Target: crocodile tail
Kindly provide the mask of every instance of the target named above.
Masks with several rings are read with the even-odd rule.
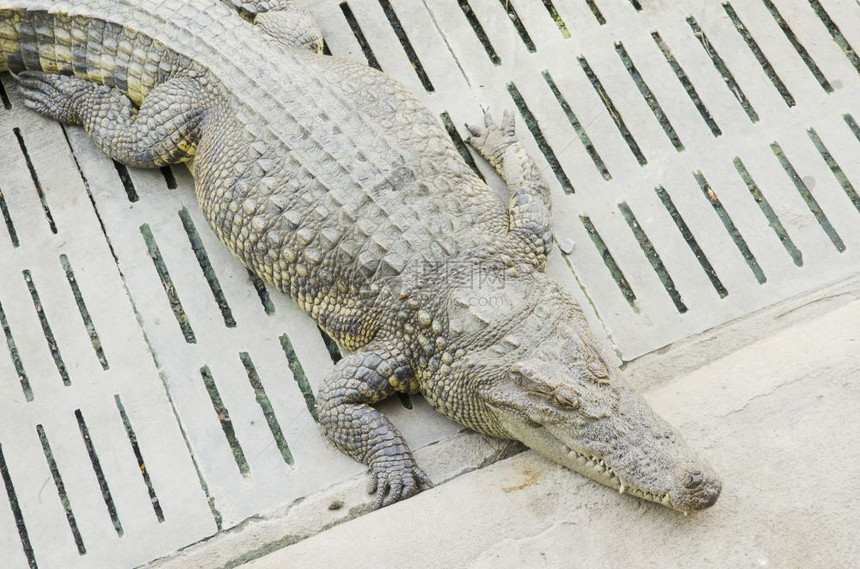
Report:
[[[168,79],[176,66],[178,56],[161,43],[126,26],[89,16],[72,15],[64,11],[35,7],[39,2],[29,2],[26,9],[18,7],[22,2],[12,2],[17,7],[6,8],[10,4],[0,0],[0,71],[18,72],[28,70],[68,75],[117,88],[139,105],[152,88]]]

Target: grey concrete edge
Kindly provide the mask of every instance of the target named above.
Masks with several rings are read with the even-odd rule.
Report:
[[[169,555],[140,566],[137,569],[232,569],[277,550],[303,540],[372,511],[374,497],[367,493],[367,475],[362,473],[334,486],[297,500],[284,507],[246,519],[241,523]],[[464,430],[451,437],[416,450],[415,456],[436,486],[521,452],[525,449],[520,443],[487,437],[470,431]]]

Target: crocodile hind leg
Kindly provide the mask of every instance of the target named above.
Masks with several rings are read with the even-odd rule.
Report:
[[[501,124],[497,124],[489,114],[485,114],[485,127],[466,125],[472,137],[467,141],[493,166],[506,182],[510,192],[509,219],[510,231],[524,238],[530,260],[538,267],[544,267],[548,255],[551,250],[553,237],[552,228],[551,203],[549,189],[544,180],[537,165],[518,141],[515,134],[515,119],[513,113],[506,111],[503,116]]]
[[[338,362],[332,374],[320,389],[318,397],[320,423],[324,433],[340,450],[370,467],[371,477],[368,492],[377,494],[374,507],[378,508],[416,494],[421,484],[430,485],[430,479],[416,464],[411,452],[399,431],[387,418],[370,405],[386,398],[398,391],[418,391],[410,369],[386,350],[365,349]]]
[[[145,99],[139,111],[120,90],[73,77],[28,71],[17,76],[26,107],[66,124],[81,124],[102,150],[110,157],[129,166],[140,167],[157,167],[189,160],[193,155],[205,115],[205,97],[201,97],[202,89],[197,81],[190,79],[175,79],[155,87]]]
[[[242,16],[252,22],[266,35],[280,44],[288,47],[304,49],[322,53],[324,47],[321,29],[310,11],[299,8],[294,0],[232,0],[232,4],[237,8]]]

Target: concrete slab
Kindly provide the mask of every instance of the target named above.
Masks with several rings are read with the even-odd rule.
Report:
[[[860,525],[860,509],[854,499],[860,490],[856,474],[860,465],[860,424],[855,420],[860,413],[860,302],[854,302],[825,315],[761,339],[698,370],[645,393],[652,405],[676,426],[707,456],[724,480],[723,496],[710,511],[687,516],[619,494],[527,452],[467,475],[414,498],[330,530],[243,566],[247,569],[332,566],[421,568],[611,567],[851,567],[860,556],[855,532]]]

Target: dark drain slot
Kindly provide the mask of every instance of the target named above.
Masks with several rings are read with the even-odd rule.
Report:
[[[570,39],[571,34],[566,24],[553,3],[552,0],[542,0],[543,4],[551,17],[559,29],[562,35],[566,39]]]
[[[43,211],[47,220],[52,233],[57,234],[58,229],[50,209],[42,186],[21,132],[19,128],[15,127],[13,131],[16,137],[20,150],[24,156],[27,167],[41,203]]]
[[[606,20],[602,13],[596,4],[594,0],[586,0],[586,3],[600,25],[604,25],[606,22]]]
[[[72,267],[67,256],[63,254],[59,257],[74,297],[92,345],[98,359],[104,370],[109,370],[109,365],[104,352],[101,341],[84,300]]]
[[[6,110],[10,110],[12,107],[9,97],[2,80],[0,80],[0,100],[3,106]]]
[[[687,21],[697,39],[700,43],[724,81],[730,91],[741,105],[743,109],[753,123],[758,122],[759,117],[723,59],[717,52],[706,35],[700,27],[697,21],[691,15]]]
[[[860,140],[860,127],[851,114],[846,114],[842,116],[844,120],[855,136],[859,142]]]
[[[9,502],[19,535],[23,550],[28,562],[30,569],[37,569],[37,564],[27,528],[14,486],[8,468],[1,444],[0,445],[0,476],[3,480]]]
[[[536,52],[536,47],[533,41],[521,20],[511,0],[499,0],[500,3],[505,10],[510,20],[514,26],[518,34],[529,52]]]
[[[753,254],[728,213],[722,204],[717,195],[703,175],[701,171],[695,171],[694,176],[702,191],[706,199],[711,205],[722,222],[729,235],[741,253],[744,259],[757,280],[760,284],[764,284],[767,280],[764,273]]]
[[[103,499],[116,532],[119,537],[123,536],[124,531],[116,510],[115,504],[93,443],[88,428],[80,410],[76,410],[75,415],[79,428],[82,437],[102,494]]]
[[[143,457],[136,434],[119,395],[118,394],[113,396],[131,446],[137,461],[140,472],[148,491],[149,498],[158,522],[162,523],[165,519],[163,511],[150,477],[149,472]]]
[[[178,187],[176,179],[171,167],[169,166],[165,166],[160,168],[161,173],[169,190],[174,190]]]
[[[248,352],[242,352],[239,355],[248,377],[251,386],[254,391],[256,399],[265,417],[276,444],[284,461],[289,465],[294,465],[294,458],[282,431],[281,427],[274,412],[271,402],[262,384],[261,380],[254,364]]]
[[[808,135],[835,177],[856,209],[860,212],[860,199],[853,185],[837,162],[835,160],[815,130],[811,128],[806,131]]]
[[[33,401],[34,397],[29,381],[28,377],[24,369],[20,355],[4,310],[1,302],[0,304],[0,326],[3,330],[6,339],[6,343],[17,374],[17,378],[24,392],[25,398],[28,402]]]
[[[2,216],[6,225],[13,247],[17,248],[21,245],[9,210],[2,189],[0,189],[0,213]]]
[[[793,47],[821,86],[827,93],[833,92],[833,88],[820,69],[788,24],[771,0],[762,0],[765,6],[768,10]]]
[[[169,303],[187,343],[196,344],[196,338],[187,316],[185,312],[153,234],[148,224],[144,224],[139,228],[147,247],[149,255],[152,260],[163,287],[168,298]]]
[[[676,150],[680,152],[684,150],[684,146],[667,116],[653,93],[641,75],[621,42],[615,42],[615,48],[624,65],[655,117]]]
[[[292,343],[287,334],[283,334],[279,339],[293,377],[297,384],[302,394],[309,412],[315,421],[318,422],[318,416],[315,396],[302,366],[293,347]]]
[[[341,352],[335,340],[324,330],[319,326],[317,326],[318,329],[331,359],[334,364],[338,363],[342,358]]]
[[[689,97],[712,133],[716,138],[723,133],[712,117],[686,73],[677,61],[667,44],[663,40],[658,32],[653,32],[651,35],[666,60],[681,83]]]
[[[748,29],[739,17],[730,3],[726,2],[723,6],[735,28],[744,40],[761,66],[763,70],[772,83],[788,106],[791,107],[795,105],[795,100],[784,83],[778,75],[773,67],[760,48]]]
[[[23,275],[29,291],[51,354],[63,382],[68,387],[71,383],[69,375],[54,335],[50,326],[30,271],[24,270]]]
[[[631,5],[638,11],[642,11],[643,8],[638,0],[630,0]]]
[[[584,226],[589,236],[622,294],[635,312],[639,312],[636,304],[636,297],[626,278],[602,238],[588,216],[580,216],[580,219]]]
[[[340,4],[340,8],[343,14],[367,60],[369,66],[381,71],[381,67],[369,43],[348,3],[344,2]]]
[[[113,163],[119,177],[126,193],[129,202],[134,203],[139,201],[139,196],[129,172],[126,166],[115,160],[114,159]]]
[[[792,181],[805,203],[833,244],[840,253],[845,251],[846,247],[843,241],[812,194],[808,187],[791,164],[778,142],[771,143],[771,149],[788,176]]]
[[[458,3],[466,18],[480,42],[484,48],[489,58],[494,65],[499,65],[501,60],[489,39],[482,25],[470,5],[468,0],[458,0]]]
[[[553,150],[545,138],[536,118],[527,105],[525,101],[514,83],[508,83],[508,90],[527,126],[534,137],[537,144],[546,159],[559,182],[566,193],[574,193],[575,191],[571,182],[564,170]]]
[[[608,181],[612,179],[611,175],[603,160],[597,151],[586,131],[584,126],[581,122],[556,84],[549,72],[545,70],[541,73],[562,108],[589,156],[604,179]]]
[[[634,235],[642,250],[664,287],[679,313],[684,313],[688,311],[687,307],[684,303],[673,281],[655,248],[633,213],[629,206],[626,202],[621,202],[618,206],[624,218]]]
[[[264,310],[267,315],[271,315],[275,313],[276,310],[265,284],[262,279],[255,274],[248,268],[247,272],[250,280],[257,293]]]
[[[440,115],[444,126],[448,134],[455,146],[458,152],[464,160],[478,177],[484,180],[484,177],[478,168],[476,163],[466,144],[462,139],[457,130],[448,112],[444,112]]]
[[[74,540],[80,555],[86,555],[86,549],[81,535],[79,531],[70,500],[66,492],[63,480],[57,464],[54,457],[43,426],[37,424],[37,432],[42,446],[43,452],[47,462],[58,493],[59,499],[64,510]]]
[[[226,327],[231,328],[236,327],[236,323],[219,281],[204,246],[191,217],[186,208],[182,208],[179,212],[179,216],[196,258],[221,313]]]
[[[220,394],[215,383],[214,378],[209,367],[205,366],[200,369],[201,376],[221,427],[229,445],[240,473],[244,476],[248,476],[250,469],[243,450],[237,438],[229,412],[224,404]]]
[[[818,0],[808,0],[811,6],[819,18],[825,26],[833,39],[845,55],[853,67],[860,73],[860,58],[845,37],[839,28]]]
[[[577,59],[592,85],[623,138],[641,166],[647,165],[647,160],[619,112],[600,81],[585,58],[581,56]]]
[[[778,217],[739,157],[735,157],[733,161],[735,167],[756,202],[768,221],[769,226],[773,229],[793,261],[796,266],[803,266],[802,254],[788,234]]]
[[[707,257],[703,251],[666,190],[661,186],[654,188],[658,196],[677,227],[688,246],[697,260],[716,291],[721,298],[728,296],[728,292]]]
[[[405,31],[399,18],[391,5],[390,0],[378,0],[391,26],[419,79],[426,91],[431,92],[435,90],[408,36]]]

